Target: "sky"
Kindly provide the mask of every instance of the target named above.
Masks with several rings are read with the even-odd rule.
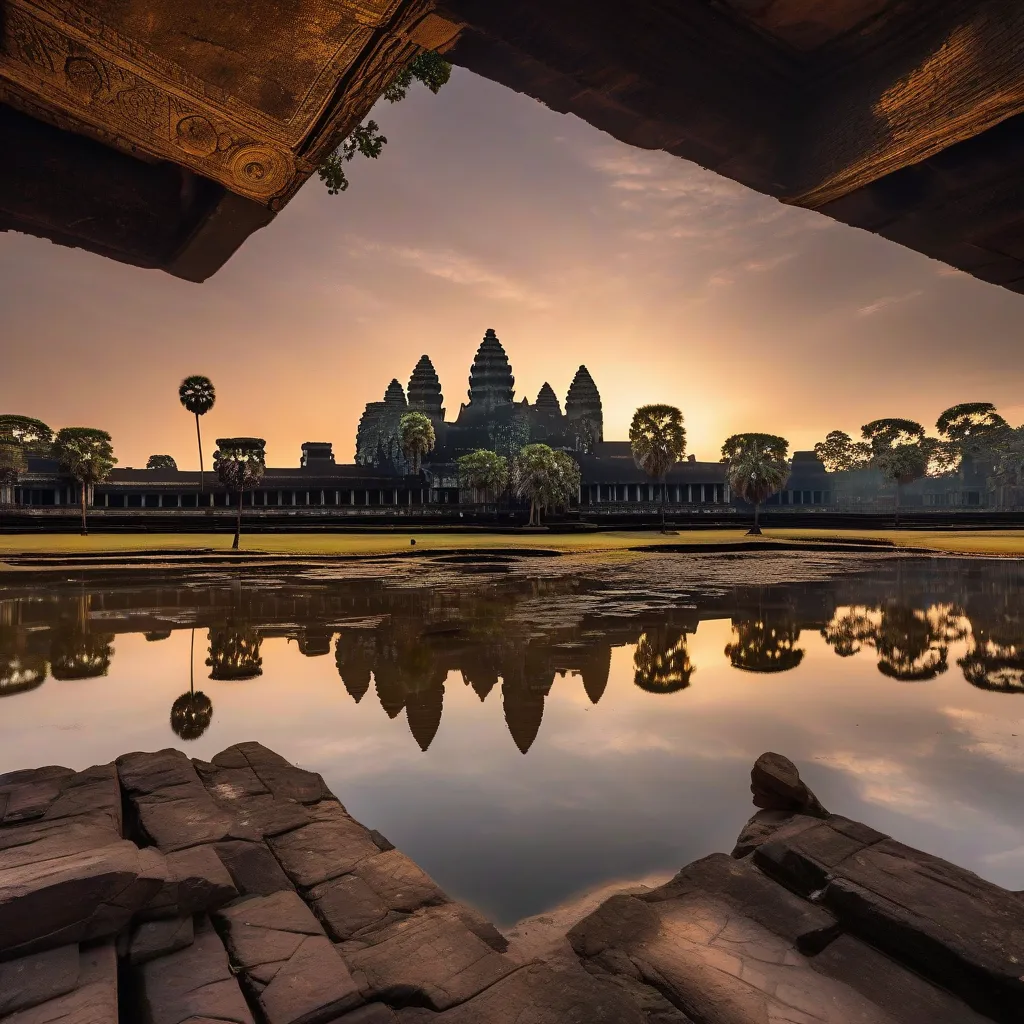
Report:
[[[217,436],[263,436],[270,466],[297,465],[303,440],[332,441],[338,461],[350,461],[363,404],[380,399],[393,376],[405,385],[420,354],[429,353],[439,374],[450,420],[465,400],[469,367],[486,328],[494,328],[509,354],[520,400],[549,382],[562,402],[577,366],[587,364],[603,397],[606,439],[624,439],[637,405],[666,401],[683,409],[690,453],[714,460],[726,435],[747,429],[781,434],[803,450],[835,428],[856,434],[861,424],[881,416],[907,416],[932,426],[941,410],[960,401],[992,401],[1014,425],[1024,422],[1024,370],[1019,359],[1024,297],[983,283],[893,243],[769,199],[668,154],[632,149],[584,123],[458,68],[437,97],[418,86],[401,105],[380,104],[373,113],[388,141],[380,160],[352,162],[350,190],[332,198],[315,178],[214,277],[200,286],[10,232],[0,234],[0,411],[36,416],[54,426],[89,425],[110,431],[121,466],[143,466],[150,453],[172,453],[181,468],[197,468],[194,423],[177,401],[177,384],[188,373],[208,374],[217,386],[217,404],[203,421],[207,457]]]

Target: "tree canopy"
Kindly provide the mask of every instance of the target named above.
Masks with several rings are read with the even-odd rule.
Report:
[[[399,438],[403,454],[412,463],[413,474],[419,474],[422,457],[434,449],[436,441],[434,426],[429,418],[421,412],[413,411],[402,415],[399,424]]]
[[[760,535],[759,518],[760,505],[769,497],[783,488],[790,473],[787,461],[789,442],[780,436],[761,433],[747,433],[730,436],[723,445],[722,452],[727,465],[727,478],[733,493],[755,507],[754,523],[750,533]]]
[[[865,442],[854,442],[850,435],[840,430],[835,430],[828,433],[823,441],[814,444],[814,452],[824,465],[827,472],[834,473],[863,469],[869,465],[872,454],[870,445]]]
[[[214,456],[214,468],[223,486],[229,491],[238,493],[258,487],[263,478],[265,470],[265,442],[262,438],[241,437],[216,439],[217,449]]]
[[[530,522],[539,524],[540,510],[565,506],[578,496],[580,481],[580,470],[574,459],[564,452],[554,450],[543,444],[530,444],[522,448],[512,461],[512,484],[516,495],[531,502]]]
[[[146,468],[148,470],[163,470],[176,471],[177,467],[175,459],[171,456],[166,454],[155,454],[148,457]]]
[[[350,184],[343,166],[358,154],[370,159],[378,159],[388,139],[380,133],[380,127],[374,119],[363,124],[357,125],[338,147],[325,158],[318,169],[318,175],[327,188],[330,195],[336,195],[348,189]],[[435,94],[450,80],[452,66],[434,51],[424,51],[415,57],[384,90],[381,97],[391,103],[399,102],[405,98],[414,81],[419,81]]]
[[[118,460],[114,457],[110,434],[102,430],[85,427],[66,427],[59,430],[53,442],[53,452],[63,469],[82,484],[87,485],[98,483],[106,479]]]
[[[24,445],[18,441],[0,436],[0,484],[5,492],[15,486],[20,478],[27,470],[28,465],[27,456]],[[4,493],[3,501],[10,501],[9,495]]]
[[[997,439],[1009,429],[1008,423],[995,409],[993,403],[961,403],[946,410],[940,415],[936,423],[936,430],[942,439],[968,449],[985,445]]]
[[[629,431],[629,440],[635,464],[654,480],[662,480],[668,472],[685,455],[686,443],[686,432],[681,411],[676,407],[665,404],[652,404],[639,407],[634,414]]]
[[[12,440],[22,445],[26,454],[30,456],[47,457],[52,454],[53,432],[48,425],[37,419],[13,414],[2,414],[0,418],[0,440]]]
[[[179,387],[179,400],[186,410],[198,417],[210,411],[215,403],[216,397],[215,387],[209,378],[201,375],[190,375],[183,380]]]
[[[902,446],[919,445],[925,437],[925,431],[921,424],[908,419],[894,418],[885,418],[872,421],[862,426],[862,437],[871,447],[873,456],[877,456],[886,450]]]
[[[749,432],[732,435],[726,439],[721,448],[722,462],[732,462],[742,453],[755,449],[768,458],[778,462],[783,462],[788,458],[789,442],[780,436],[764,433]]]
[[[493,498],[501,493],[507,488],[509,481],[509,460],[496,452],[484,449],[479,449],[460,457],[457,461],[458,473],[462,486],[486,492]]]

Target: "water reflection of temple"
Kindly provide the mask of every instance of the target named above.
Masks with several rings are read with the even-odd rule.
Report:
[[[657,604],[648,595],[577,578],[508,578],[505,582],[426,590],[391,588],[372,580],[320,586],[80,589],[0,599],[0,698],[36,691],[46,679],[84,680],[105,675],[115,655],[117,634],[133,631],[156,643],[190,627],[199,651],[181,665],[183,684],[170,712],[171,729],[184,741],[202,735],[212,720],[216,689],[209,683],[197,688],[189,664],[214,683],[243,684],[263,673],[262,645],[267,638],[287,638],[306,657],[334,656],[334,668],[354,704],[378,703],[388,717],[404,721],[422,751],[436,740],[451,687],[467,685],[480,701],[499,705],[513,743],[525,754],[537,739],[553,687],[580,686],[591,704],[600,702],[608,685],[613,647],[633,647],[633,681],[638,688],[655,695],[681,694],[701,678],[689,654],[688,639],[704,618],[727,619],[733,632],[723,654],[737,670],[774,675],[799,667],[805,657],[804,633],[818,633],[837,656],[871,658],[881,674],[898,681],[925,683],[957,667],[970,685],[1000,693],[1024,693],[1024,569],[1015,563],[949,563],[947,568],[923,561],[883,565],[874,572],[803,584],[736,588],[716,596],[702,595]]]

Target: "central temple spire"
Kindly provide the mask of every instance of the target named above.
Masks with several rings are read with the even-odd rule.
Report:
[[[469,406],[487,409],[512,404],[514,397],[514,379],[507,356],[493,329],[487,329],[483,340],[477,352],[471,368],[469,380]]]

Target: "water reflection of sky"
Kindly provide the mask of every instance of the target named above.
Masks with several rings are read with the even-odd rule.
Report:
[[[48,762],[83,767],[131,750],[177,745],[204,759],[234,742],[256,738],[303,766],[319,770],[350,811],[419,861],[443,886],[503,923],[544,909],[595,883],[673,869],[713,850],[728,850],[749,812],[748,771],[755,756],[770,748],[793,757],[826,806],[958,862],[1009,888],[1024,889],[1024,694],[1014,689],[1016,649],[1006,631],[1022,596],[1020,590],[989,596],[987,608],[1003,608],[994,621],[971,620],[936,594],[895,602],[827,605],[817,628],[785,614],[785,589],[773,588],[745,611],[691,622],[688,633],[655,620],[634,625],[635,642],[619,642],[629,629],[577,631],[543,655],[540,677],[564,663],[525,738],[510,731],[501,686],[478,685],[484,666],[474,662],[475,690],[458,670],[444,669],[421,694],[410,696],[408,678],[436,675],[447,642],[394,616],[385,620],[387,645],[403,634],[408,651],[404,697],[384,669],[357,703],[338,674],[335,630],[328,645],[304,633],[304,656],[295,637],[257,636],[261,675],[247,679],[210,679],[208,628],[195,630],[195,685],[213,701],[213,719],[201,737],[185,744],[169,728],[169,708],[188,686],[191,629],[178,629],[156,641],[138,632],[114,633],[107,675],[96,677],[96,641],[78,639],[77,655],[63,652],[64,675],[0,701],[0,772]],[[239,663],[238,637],[220,646],[220,665]],[[33,631],[21,629],[21,657],[30,659]],[[9,647],[17,614],[7,604],[4,622]],[[443,715],[433,721],[432,701],[443,685]],[[737,670],[746,657],[777,671]],[[604,644],[614,641],[603,692]],[[383,628],[371,619],[348,637]],[[515,684],[529,692],[530,671]],[[571,667],[583,664],[588,684]]]

